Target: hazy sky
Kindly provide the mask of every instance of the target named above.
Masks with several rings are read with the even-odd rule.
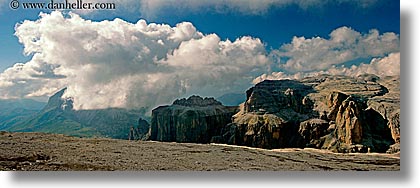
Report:
[[[49,10],[12,10],[9,6],[10,0],[0,0],[0,98],[17,98],[28,97],[44,99],[62,87],[68,87],[66,96],[75,98],[76,108],[129,107],[152,106],[169,102],[175,98],[192,94],[215,96],[231,92],[242,92],[255,83],[264,79],[298,78],[319,73],[342,74],[356,76],[363,73],[372,73],[380,75],[399,75],[399,50],[400,18],[399,1],[391,0],[309,0],[264,0],[260,1],[242,0],[199,1],[145,0],[141,1],[129,0],[110,0],[102,2],[115,2],[118,10],[72,11],[53,12]],[[33,0],[32,2],[49,2],[41,0]]]

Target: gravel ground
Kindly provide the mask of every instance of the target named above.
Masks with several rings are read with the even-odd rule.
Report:
[[[151,170],[188,171],[263,171],[328,170],[352,170],[363,171],[367,170],[390,171],[400,170],[400,159],[399,154],[394,155],[384,154],[338,154],[322,150],[310,149],[283,149],[269,150],[246,147],[212,144],[171,143],[147,141],[134,141],[99,138],[78,138],[55,134],[35,133],[18,133],[0,132],[0,171],[52,171],[106,171],[110,170],[123,171]]]

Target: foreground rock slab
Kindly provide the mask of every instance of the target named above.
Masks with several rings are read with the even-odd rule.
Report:
[[[395,171],[400,170],[400,160],[399,155],[393,154],[339,154],[323,150],[311,149],[283,149],[269,150],[245,147],[213,144],[197,144],[142,141],[133,141],[99,138],[78,138],[55,134],[35,133],[18,133],[0,132],[0,170],[7,171],[18,171],[59,170],[82,171],[93,170],[97,171],[114,170],[120,171],[149,170],[185,170],[208,171],[232,171],[267,170],[272,171],[283,170],[366,170]]]

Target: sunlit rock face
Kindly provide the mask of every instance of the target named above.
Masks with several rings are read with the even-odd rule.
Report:
[[[202,98],[198,96],[192,96],[187,99],[181,99],[174,101],[172,105],[168,106],[160,106],[152,111],[152,116],[150,134],[150,139],[160,141],[192,142],[197,143],[209,143],[212,137],[219,135],[223,126],[231,122],[231,117],[236,111],[236,107],[225,107],[219,102],[212,98]]]
[[[373,75],[364,75],[357,77],[323,75],[299,80],[267,80],[257,84],[246,92],[248,98],[240,107],[240,111],[233,116],[233,122],[226,125],[222,131],[223,142],[230,144],[242,145],[265,148],[308,147],[327,149],[337,152],[387,152],[399,152],[399,90],[397,89],[399,78],[395,77],[380,78]]]

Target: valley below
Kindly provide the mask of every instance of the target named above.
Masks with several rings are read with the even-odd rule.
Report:
[[[400,159],[399,152],[394,154],[374,153],[335,153],[326,150],[312,149],[307,148],[303,149],[292,148],[271,150],[256,148],[219,144],[202,144],[144,141],[136,141],[102,138],[82,138],[66,136],[61,134],[33,133],[14,133],[4,131],[0,133],[0,170],[5,171],[125,171],[220,171],[316,171],[322,170],[343,171],[400,171]]]

